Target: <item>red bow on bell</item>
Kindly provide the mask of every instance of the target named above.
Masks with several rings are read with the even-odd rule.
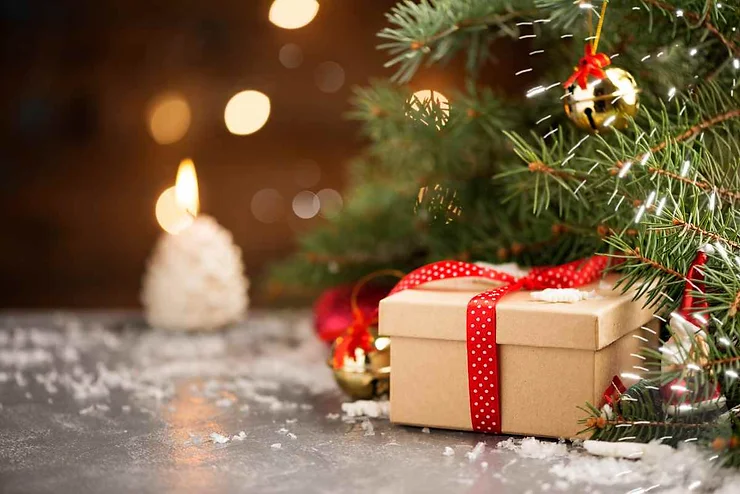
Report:
[[[611,60],[605,53],[594,53],[593,47],[590,43],[585,45],[585,53],[574,73],[571,76],[563,85],[567,88],[577,82],[582,89],[586,89],[589,76],[593,76],[599,79],[606,79],[606,74],[603,68],[611,64]]]
[[[361,310],[355,310],[353,314],[353,322],[346,332],[336,340],[332,360],[332,367],[335,369],[341,369],[344,364],[345,357],[354,358],[356,349],[359,348],[368,353],[372,350],[373,338],[370,332],[370,326],[377,323],[377,309],[373,316],[369,317]]]

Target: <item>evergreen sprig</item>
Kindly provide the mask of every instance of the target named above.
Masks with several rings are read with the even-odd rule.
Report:
[[[350,117],[359,120],[369,147],[351,166],[351,184],[343,212],[303,239],[299,255],[275,271],[281,285],[323,286],[352,281],[369,272],[390,267],[409,270],[427,262],[448,258],[488,261],[515,260],[527,265],[555,264],[600,252],[619,258],[620,286],[653,303],[658,316],[667,319],[679,306],[687,282],[686,273],[699,249],[710,255],[703,269],[704,289],[689,284],[689,288],[708,301],[706,336],[693,342],[680,364],[663,365],[670,327],[663,333],[663,351],[648,350],[635,368],[640,380],[621,398],[610,415],[590,404],[585,422],[597,439],[629,441],[699,442],[715,449],[726,465],[740,465],[740,384],[740,141],[740,8],[732,3],[707,0],[629,0],[609,2],[599,49],[610,55],[613,64],[633,74],[640,85],[640,111],[626,130],[602,134],[585,134],[569,123],[561,107],[561,83],[570,75],[600,16],[603,1],[543,0],[403,0],[388,13],[388,27],[379,33],[397,84],[378,82],[356,90]],[[515,73],[535,75],[533,87],[523,87],[519,97],[499,95],[477,79],[481,65],[497,61],[488,54],[492,44],[504,36],[521,46]],[[426,66],[445,62],[456,56],[466,57],[468,85],[450,97],[450,108],[435,99],[419,100],[404,85]],[[662,390],[681,381],[694,398],[680,409]],[[706,408],[707,394],[719,386],[725,399],[724,410]]]

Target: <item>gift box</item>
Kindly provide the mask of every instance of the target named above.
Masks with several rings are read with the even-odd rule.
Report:
[[[380,302],[379,333],[391,337],[391,422],[429,427],[499,433],[572,438],[584,427],[577,422],[587,414],[579,409],[589,402],[599,406],[614,376],[624,372],[635,374],[643,362],[638,353],[646,346],[657,346],[658,322],[642,300],[633,300],[633,293],[622,294],[612,288],[615,276],[580,287],[576,295],[591,292],[590,298],[570,303],[549,303],[536,300],[529,291],[517,289],[492,298],[492,303],[481,305],[479,292],[491,289],[491,285],[460,279],[449,279],[398,291]],[[489,331],[491,327],[495,327],[495,342]]]

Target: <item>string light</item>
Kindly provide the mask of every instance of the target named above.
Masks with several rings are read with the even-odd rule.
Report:
[[[174,143],[182,139],[188,131],[191,121],[191,114],[189,105],[186,99],[181,95],[177,93],[165,93],[157,97],[149,106],[147,113],[147,119],[149,131],[153,139],[159,144],[165,145]]]
[[[319,9],[319,3],[315,0],[274,0],[270,8],[268,16],[269,20],[275,25],[284,29],[297,29],[307,25],[317,16]]]
[[[269,117],[271,108],[270,99],[264,94],[258,91],[252,90],[246,90],[236,94],[230,99],[225,108],[224,117],[227,128],[232,134],[239,135],[247,135],[255,133],[265,125]]]

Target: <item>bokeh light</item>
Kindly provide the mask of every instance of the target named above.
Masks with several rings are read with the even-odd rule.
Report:
[[[234,95],[229,101],[226,106],[224,114],[225,123],[228,129],[232,134],[239,135],[246,135],[254,133],[263,127],[269,118],[271,106],[269,98],[264,94],[258,91],[252,90],[245,90]]]
[[[327,188],[320,191],[317,194],[320,204],[320,212],[323,217],[330,218],[339,214],[343,206],[343,200],[341,194],[336,190]]]
[[[423,109],[423,107],[428,105],[430,101],[434,102],[440,109],[442,113],[437,120],[436,125],[437,129],[439,129],[446,124],[449,117],[449,100],[445,95],[437,91],[431,90],[419,90],[414,93],[408,102],[411,103],[411,108],[419,112],[421,103]]]
[[[338,63],[329,61],[321,63],[316,69],[314,74],[317,87],[323,92],[328,93],[333,93],[341,89],[345,81],[345,73],[343,68]]]
[[[297,29],[303,27],[311,22],[316,16],[319,9],[319,3],[315,0],[274,0],[270,8],[268,17],[270,21],[277,26],[286,29]]]
[[[307,159],[299,162],[294,166],[291,175],[296,184],[299,186],[307,189],[315,186],[321,180],[321,168],[315,161]]]
[[[182,139],[188,131],[191,121],[191,113],[189,105],[187,101],[182,95],[175,93],[165,93],[155,98],[150,104],[147,113],[147,120],[150,133],[153,139],[159,144],[165,145],[174,143]]]
[[[284,67],[291,69],[297,68],[303,63],[303,53],[301,47],[292,43],[288,43],[281,47],[279,54],[279,60]]]
[[[251,212],[258,221],[268,224],[278,221],[283,216],[283,197],[277,190],[268,188],[260,190],[253,195],[251,202]]]
[[[296,216],[303,219],[309,219],[314,217],[318,214],[320,207],[320,201],[317,195],[310,191],[302,191],[295,196],[292,203],[293,210]]]
[[[194,217],[177,204],[175,185],[165,190],[159,197],[156,204],[155,211],[156,218],[162,229],[171,234],[175,235],[187,229],[194,222]]]

